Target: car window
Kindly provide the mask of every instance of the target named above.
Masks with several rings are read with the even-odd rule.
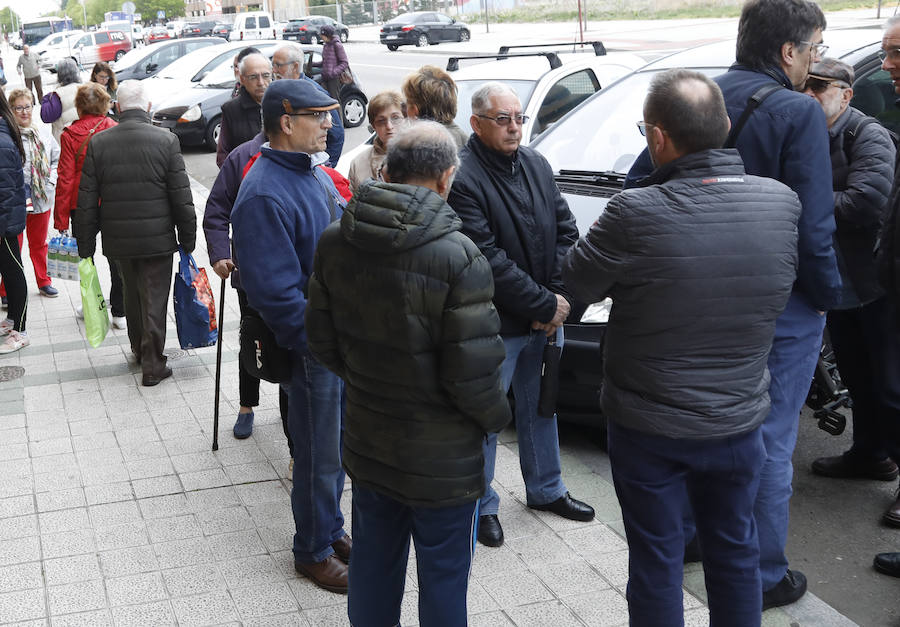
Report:
[[[458,97],[457,113],[454,121],[467,135],[472,132],[470,123],[472,95],[489,80],[473,80],[457,81]],[[503,84],[513,89],[517,94],[524,110],[526,109],[537,82],[526,80],[502,80]]]
[[[441,23],[442,24],[451,24],[452,22],[451,18],[445,15],[441,14],[436,14],[437,21]]]
[[[259,29],[260,28],[269,28],[270,26],[270,21],[268,17],[266,16],[260,16],[258,20]]]
[[[600,85],[591,69],[585,69],[564,77],[550,88],[537,113],[532,132],[532,138],[537,135],[600,89]]]
[[[308,77],[312,78],[320,74],[321,74],[322,56],[319,52],[305,51],[304,54],[305,57],[304,62],[304,72]]]
[[[256,28],[256,18],[254,17],[247,17],[245,21],[244,28],[245,30],[254,29]]]
[[[179,46],[173,45],[165,48],[152,56],[153,60],[152,63],[156,64],[157,68],[167,66],[177,59],[179,56]]]
[[[200,41],[189,41],[184,43],[185,50],[184,51],[185,53],[189,53],[195,50],[208,46],[209,44],[208,42]]]
[[[75,45],[78,46],[88,46],[92,44],[92,35],[88,34],[79,39],[77,44]]]
[[[109,34],[104,32],[99,32],[95,34],[97,44],[109,43],[110,39]]]
[[[854,94],[850,104],[861,111],[876,118],[885,126],[892,131],[900,133],[900,109],[894,106],[894,102],[897,98],[889,73],[878,68],[877,70],[857,79],[853,86]]]

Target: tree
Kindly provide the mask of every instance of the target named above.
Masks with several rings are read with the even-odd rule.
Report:
[[[5,32],[12,33],[17,32],[17,26],[22,23],[21,16],[14,12],[9,7],[0,8],[0,23]]]
[[[158,11],[161,10],[165,11],[166,18],[169,19],[185,15],[185,5],[184,0],[134,0],[136,7],[136,12],[141,14],[144,19],[155,19]]]

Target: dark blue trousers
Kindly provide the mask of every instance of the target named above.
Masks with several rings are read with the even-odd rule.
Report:
[[[610,420],[608,430],[608,446],[616,492],[622,509],[629,550],[629,578],[627,594],[631,627],[678,627],[683,625],[682,579],[683,575],[685,489],[689,495],[703,556],[711,627],[758,627],[761,620],[761,591],[758,538],[753,511],[765,450],[759,428],[738,436],[712,440],[684,440],[646,434],[623,427]]]
[[[419,623],[424,627],[464,627],[467,623],[467,586],[474,551],[478,517],[478,500],[459,506],[436,508],[412,507],[353,482],[352,519],[353,548],[349,570],[348,616],[353,627],[390,627],[399,624],[409,550],[410,536],[415,544],[418,578],[419,604]]]

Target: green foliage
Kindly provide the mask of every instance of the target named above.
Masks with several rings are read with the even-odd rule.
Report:
[[[16,32],[16,25],[21,23],[21,16],[13,12],[9,7],[0,8],[0,23],[5,30],[5,32],[12,33]]]

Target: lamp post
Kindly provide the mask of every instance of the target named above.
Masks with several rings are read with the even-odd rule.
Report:
[[[86,20],[86,9],[85,4],[86,0],[80,0],[80,2],[82,6],[83,12],[84,30],[86,31],[88,30]]]

